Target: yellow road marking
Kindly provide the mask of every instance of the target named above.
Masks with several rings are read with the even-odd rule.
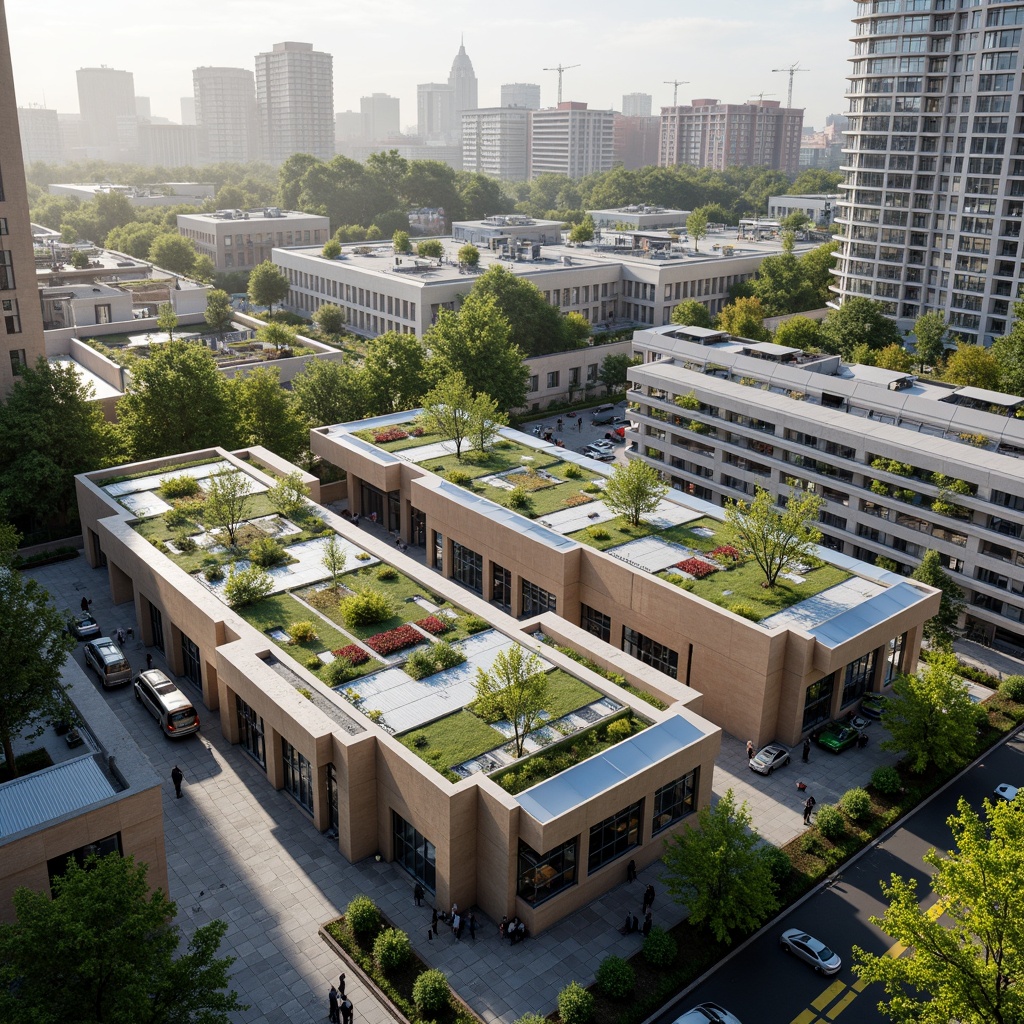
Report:
[[[844,982],[836,980],[814,1000],[810,1004],[815,1010],[822,1011],[845,990],[846,986]]]
[[[844,995],[826,1014],[826,1016],[833,1020],[858,996],[856,991],[851,990]]]
[[[805,1009],[798,1016],[794,1018],[791,1024],[814,1024],[818,1019],[817,1014],[813,1011],[809,1009]]]
[[[869,982],[862,978],[860,978],[850,986],[855,992],[860,993],[868,986]]]

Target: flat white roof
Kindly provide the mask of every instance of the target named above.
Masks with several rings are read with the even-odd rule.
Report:
[[[89,755],[61,763],[0,785],[0,837],[7,837],[75,812],[116,795],[116,791],[100,769],[93,755]]]

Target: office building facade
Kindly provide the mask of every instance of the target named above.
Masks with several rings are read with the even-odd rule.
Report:
[[[528,174],[527,160],[529,125],[529,113],[525,108],[501,107],[465,111],[461,113],[462,135],[462,170],[482,173],[508,181],[526,181]]]
[[[622,95],[622,115],[629,117],[650,117],[652,113],[652,95],[633,91],[633,93]]]
[[[921,313],[941,312],[953,332],[969,342],[988,344],[1008,331],[1021,282],[1020,225],[1024,203],[1024,125],[1018,115],[1022,94],[1020,79],[1022,5],[982,0],[957,11],[949,0],[925,0],[903,15],[897,5],[857,2],[854,16],[855,50],[849,84],[850,123],[846,131],[846,176],[837,220],[844,229],[834,272],[837,303],[854,296],[870,296],[903,328],[910,328]]]
[[[360,98],[361,138],[370,141],[386,141],[400,136],[400,108],[399,99],[383,93],[375,93]]]
[[[501,85],[500,98],[500,106],[505,107],[516,107],[531,110],[540,110],[540,85],[532,83],[509,83]]]
[[[38,161],[52,163],[61,163],[64,158],[63,144],[57,111],[40,107],[18,107],[17,111],[23,156],[26,165]]]
[[[195,122],[199,130],[198,139],[201,160],[205,163],[234,162],[249,162],[258,159],[261,151],[256,99],[255,77],[252,71],[241,68],[205,66],[193,69],[193,77]]]
[[[134,155],[137,118],[133,73],[105,67],[78,69],[77,79],[84,148],[90,158],[117,161],[129,158]]]
[[[566,101],[554,108],[532,111],[530,115],[529,158],[529,172],[531,180],[546,172],[577,178],[611,169],[615,160],[614,112],[610,110],[590,110],[586,103]]]

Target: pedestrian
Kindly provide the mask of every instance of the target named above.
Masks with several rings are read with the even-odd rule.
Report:
[[[810,738],[808,737],[803,740],[802,755],[802,762],[809,762],[809,756],[811,748]]]
[[[151,670],[153,667],[153,658],[152,654],[147,652],[146,659],[147,670]]]
[[[332,985],[329,994],[329,1019],[332,1024],[340,1024],[338,992],[334,985]]]
[[[421,884],[417,882],[413,892],[415,904],[417,907],[422,906],[422,900],[424,896],[424,890]]]
[[[582,425],[583,421],[581,415],[577,420],[578,431],[581,432],[582,430]]]
[[[560,434],[563,430],[563,420],[560,416],[557,421],[557,429]]]
[[[342,1001],[340,1008],[341,1014],[342,1024],[352,1024],[353,1012],[353,1004],[346,996]]]
[[[627,882],[631,883],[635,881],[637,877],[637,873],[635,861],[636,860],[632,859],[627,863]]]
[[[650,933],[653,926],[652,914],[649,909],[645,915],[645,919],[641,931],[645,939]]]
[[[346,974],[342,973],[339,977],[338,988],[340,998],[344,999],[346,994]]]
[[[433,908],[432,917],[431,928],[434,935],[438,935],[438,913],[436,908],[437,907]]]
[[[646,887],[643,900],[642,913],[646,914],[647,912],[653,905],[655,897],[655,891],[653,885],[651,883]]]
[[[86,596],[83,596],[81,603],[81,609],[83,613],[88,613],[91,602]]]
[[[461,914],[458,918],[455,930],[455,936],[457,941],[461,941],[463,931],[466,921],[466,916]]]
[[[808,796],[804,804],[803,815],[804,824],[809,826],[814,806],[816,803],[814,796]]]
[[[125,633],[122,627],[118,627],[116,633],[119,645],[123,646],[125,642]]]
[[[434,934],[432,928],[428,926],[428,931],[427,933],[428,941],[431,942],[433,941],[433,936]]]
[[[638,917],[634,914],[632,917],[630,931],[634,933],[638,932],[640,928]]]
[[[372,511],[370,517],[371,523],[376,526],[378,518],[376,511]]]
[[[461,916],[457,913],[453,914],[451,927],[454,935],[457,941],[460,940],[461,935],[462,921]]]
[[[746,754],[748,761],[754,757],[755,751],[754,745],[752,741],[748,739],[746,746]]]
[[[181,787],[184,776],[180,768],[176,764],[172,769],[171,776],[172,782],[173,782],[177,798],[181,798],[182,794]]]

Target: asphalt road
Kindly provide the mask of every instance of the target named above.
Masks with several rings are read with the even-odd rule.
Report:
[[[851,866],[847,867],[833,886],[820,888],[814,895],[768,927],[710,977],[657,1019],[656,1024],[671,1024],[681,1013],[700,1002],[713,1001],[727,1008],[746,1024],[873,1024],[886,1020],[876,1009],[883,992],[879,985],[862,987],[852,970],[851,948],[855,945],[879,955],[893,947],[893,941],[868,920],[884,911],[879,881],[894,874],[919,878],[918,889],[926,908],[934,903],[923,858],[929,848],[947,849],[953,844],[946,819],[955,812],[957,800],[963,795],[976,809],[1000,782],[1024,784],[1024,739],[1019,732],[1012,740],[990,753],[983,761],[953,781],[941,794],[916,811]],[[843,959],[843,968],[833,977],[818,976],[810,966],[780,951],[778,939],[783,931],[792,927],[802,928],[832,947]]]

